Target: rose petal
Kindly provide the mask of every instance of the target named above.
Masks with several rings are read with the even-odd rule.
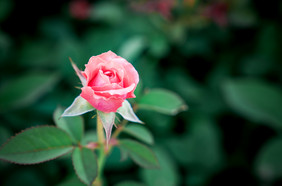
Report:
[[[135,87],[137,85],[133,84],[132,85],[126,88],[119,89],[115,89],[102,91],[94,91],[101,94],[119,95],[125,95],[132,91]]]
[[[91,86],[101,86],[110,85],[111,83],[108,76],[105,75],[102,70],[99,70],[99,71],[95,77],[92,81],[90,81],[88,85]]]
[[[122,106],[122,101],[123,103],[124,99],[114,96],[108,97],[103,97],[96,94],[95,93],[92,89],[92,88],[88,86],[82,88],[82,93],[79,95],[88,101],[92,106],[98,110],[108,113],[111,112],[116,112],[118,108]]]
[[[105,60],[105,61],[109,61],[114,58],[119,56],[116,55],[116,54],[109,50],[110,51],[101,54],[96,57],[99,57]]]

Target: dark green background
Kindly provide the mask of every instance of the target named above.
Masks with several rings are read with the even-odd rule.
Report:
[[[175,116],[169,116],[149,111],[139,110],[137,114],[146,124],[147,128],[151,130],[155,138],[153,148],[157,154],[162,168],[158,170],[146,170],[139,167],[129,160],[120,163],[119,149],[115,149],[108,162],[105,173],[105,179],[109,186],[123,181],[130,180],[148,185],[241,185],[282,185],[282,95],[281,91],[282,73],[282,26],[282,2],[278,0],[266,1],[260,0],[206,1],[196,0],[176,1],[172,8],[170,17],[164,16],[161,8],[155,8],[153,12],[136,10],[132,7],[142,7],[146,1],[89,1],[90,15],[82,20],[70,15],[70,1],[40,1],[0,0],[0,143],[2,144],[11,136],[28,127],[47,124],[53,125],[52,115],[58,104],[66,108],[81,91],[74,86],[81,86],[69,62],[69,56],[82,70],[90,57],[111,50],[131,62],[139,73],[144,91],[154,88],[165,88],[177,93],[184,99],[190,109]],[[10,186],[17,185],[56,185],[71,179],[74,173],[69,156],[64,158],[36,165],[23,166],[0,162],[0,185]],[[95,122],[91,113],[84,116],[87,131],[95,128]],[[226,24],[219,24],[218,19],[226,19]],[[77,185],[75,175],[70,182]],[[204,13],[208,9],[213,11],[208,14]]]

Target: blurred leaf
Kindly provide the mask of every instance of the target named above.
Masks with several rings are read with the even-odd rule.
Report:
[[[173,121],[174,117],[170,115],[165,115],[158,112],[153,112],[149,110],[139,110],[137,114],[139,115],[143,122],[144,121],[146,125],[146,127],[148,127],[154,134],[155,135],[164,136],[168,135],[173,131],[174,123]]]
[[[55,41],[57,42],[58,40],[62,40],[66,41],[66,39],[70,39],[75,37],[74,31],[71,26],[72,26],[70,23],[60,18],[56,17],[49,17],[46,19],[42,19],[39,26],[40,30],[44,35],[45,36],[51,39],[57,40]]]
[[[73,147],[72,148],[72,143],[71,139],[67,133],[62,130],[55,127],[49,126],[41,126],[39,127],[31,128],[23,131],[15,136],[9,140],[1,147],[0,152],[0,159],[11,162],[21,164],[35,164],[54,159],[67,153],[71,151]]]
[[[9,129],[3,126],[0,126],[0,144],[3,144],[6,140],[7,142],[7,139],[11,136],[11,132],[8,130]]]
[[[278,41],[277,43],[277,38],[279,38],[280,32],[278,28],[275,24],[267,24],[263,26],[259,34],[258,42],[256,46],[257,46],[257,53],[265,57],[267,57],[271,59],[273,59],[275,56],[280,55],[280,51],[279,48],[280,46]]]
[[[179,112],[187,109],[187,107],[184,102],[179,96],[172,92],[164,89],[153,89],[150,91],[141,98],[137,106],[141,109],[145,109],[152,110],[162,113],[166,114],[173,115],[177,114]]]
[[[155,170],[143,169],[141,170],[141,174],[144,181],[148,186],[154,186],[158,185],[165,186],[171,186],[180,185],[179,173],[178,173],[176,165],[172,158],[169,155],[163,148],[156,148],[155,150],[157,158],[158,159],[160,164],[160,168]]]
[[[141,140],[141,141],[146,143],[150,145],[152,145],[154,142],[153,136],[149,130],[143,126],[131,124],[130,124],[128,125],[127,125],[125,129],[123,131],[132,136],[136,138],[137,139]]]
[[[78,147],[74,149],[72,156],[73,165],[76,173],[81,180],[83,182],[88,185],[91,185],[92,183],[96,178],[98,174],[98,168],[96,156],[91,150],[83,147]]]
[[[141,79],[139,79],[139,83],[138,83],[136,88],[134,92],[134,93],[136,97],[135,99],[134,97],[134,101],[138,101],[139,99],[140,96],[141,98],[143,91],[143,83]]]
[[[255,161],[255,170],[259,177],[260,178],[265,181],[272,181],[278,178],[281,178],[282,176],[282,138],[277,137],[271,140],[266,143],[262,148],[258,154]]]
[[[126,59],[128,61],[133,63],[141,54],[144,50],[147,45],[147,43],[144,37],[140,36],[135,36],[131,38],[130,38],[124,42],[122,46],[120,48],[118,54],[122,57]]]
[[[158,33],[155,34],[151,36],[153,37],[150,37],[148,43],[149,41],[149,52],[155,56],[158,57],[163,57],[168,52],[169,48],[170,47],[166,37]]]
[[[201,35],[197,35],[193,34],[195,35],[189,35],[191,36],[186,39],[186,43],[184,45],[180,45],[182,51],[184,55],[189,56],[199,55],[200,56],[209,56],[212,52],[211,47],[212,49],[211,43],[208,37],[206,36]]]
[[[246,74],[249,75],[263,75],[271,71],[272,67],[273,69],[274,60],[272,60],[263,56],[260,54],[255,54],[257,55],[252,55],[244,58],[242,62],[241,71]]]
[[[12,49],[11,51],[12,42],[11,38],[6,34],[0,30],[0,60],[2,64],[7,58],[8,58],[11,53]]]
[[[146,186],[144,184],[133,181],[124,181],[122,182],[114,185],[117,186]]]
[[[159,164],[154,154],[149,148],[144,145],[132,140],[120,140],[119,143],[121,149],[130,156],[133,161],[139,165],[146,168],[158,168],[159,166]]]
[[[0,22],[4,20],[10,12],[11,11],[13,6],[13,2],[9,0],[1,0],[0,3]]]
[[[193,79],[189,75],[184,69],[176,68],[172,68],[174,69],[169,70],[166,76],[168,85],[174,90],[181,95],[180,96],[182,97],[190,103],[197,103],[201,101],[202,99],[203,93],[202,86],[201,86]]]
[[[192,171],[198,166],[198,171],[202,171],[208,173],[219,169],[223,162],[224,158],[220,142],[220,135],[219,130],[211,118],[207,116],[200,114],[194,114],[195,117],[189,118],[190,128],[189,133],[184,136],[180,137],[178,136],[174,138],[168,139],[167,143],[169,148],[174,156],[176,160],[178,160],[180,164]]]
[[[5,183],[3,180],[5,179],[1,178],[1,186],[8,186],[27,185],[45,186],[46,184],[45,182],[44,184],[43,176],[39,173],[41,172],[37,172],[34,170],[26,168],[27,169],[20,170],[22,169],[18,169],[14,172],[10,172],[9,176],[7,177]]]
[[[71,117],[61,117],[63,110],[61,107],[59,107],[54,111],[53,118],[55,123],[58,127],[62,129],[70,135],[73,141],[73,142],[77,143],[81,141],[83,135],[84,129],[84,124],[83,119],[81,116]]]
[[[78,116],[94,110],[96,109],[86,100],[80,96],[79,96],[77,97],[76,97],[72,104],[65,110],[61,116],[64,117],[69,117]]]
[[[91,13],[90,18],[95,21],[100,21],[112,24],[116,24],[123,20],[124,16],[124,10],[121,9],[121,6],[112,2],[111,3],[105,2],[101,2],[103,3],[96,3],[95,6],[93,6]]]
[[[107,170],[112,171],[117,171],[130,170],[130,168],[134,166],[134,164],[132,160],[128,158],[127,159],[123,159],[121,149],[116,146],[115,146],[107,158],[105,166],[106,172]]]
[[[41,67],[53,67],[57,65],[56,62],[57,62],[54,48],[54,44],[52,43],[48,40],[32,40],[25,43],[24,47],[21,48],[19,55],[18,60],[20,64],[28,67],[32,66]],[[49,55],[52,54],[54,55]]]
[[[114,52],[116,52],[118,48],[124,40],[125,35],[125,33],[121,31],[123,30],[117,29],[116,29],[94,28],[96,29],[90,30],[84,35],[84,37],[85,43],[84,43],[86,55],[89,56],[97,55],[108,51],[111,50]],[[111,36],[111,39],[109,39],[109,36]]]
[[[140,120],[139,119],[134,112],[130,104],[126,99],[122,104],[122,106],[121,107],[117,109],[117,113],[118,113],[125,119],[129,121],[143,124],[144,123]]]
[[[98,141],[97,132],[93,130],[89,130],[87,131],[86,131],[81,141],[81,142],[82,145],[86,145],[90,142],[94,142]]]
[[[84,184],[80,181],[76,175],[74,175],[70,177],[65,180],[56,186],[85,186],[85,184]]]
[[[239,79],[237,80],[232,80],[228,81],[223,85],[223,89],[225,97],[229,105],[236,111],[249,119],[254,120],[260,122],[265,122],[265,124],[268,124],[273,127],[281,129],[282,125],[282,94],[281,90],[277,89],[277,88],[262,81],[253,79]]]
[[[55,84],[58,80],[59,78],[57,74],[37,73],[39,72],[35,73],[32,73],[26,74],[22,76],[19,76],[14,79],[1,88],[0,96],[0,100],[1,104],[0,109],[1,111],[5,111],[9,109],[23,107],[31,104],[35,102],[46,92],[52,89]]]

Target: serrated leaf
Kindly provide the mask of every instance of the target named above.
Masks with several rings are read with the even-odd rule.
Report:
[[[44,126],[42,127],[37,127],[28,129],[18,134],[6,142],[0,149],[0,159],[11,162],[21,164],[33,164],[42,162],[54,159],[65,154],[69,152],[73,149],[72,145],[72,141],[70,137],[67,133],[62,130],[52,126]]]
[[[127,100],[125,100],[120,108],[118,108],[117,113],[118,113],[125,119],[132,122],[143,123],[135,114],[130,104]]]
[[[236,80],[229,80],[223,85],[223,89],[227,103],[236,111],[240,114],[250,119],[255,121],[264,122],[276,128],[280,128],[281,130],[282,124],[282,91],[262,81],[257,80],[253,79],[240,79]]]
[[[136,141],[132,140],[120,140],[119,143],[121,149],[128,153],[128,154],[134,162],[143,167],[148,168],[158,168],[159,166],[158,160],[157,160],[155,155],[152,150],[149,149],[149,148],[142,144]]]
[[[70,116],[68,117],[81,115],[83,114],[94,110],[96,109],[86,100],[80,96],[76,97],[73,103],[66,109],[62,115],[62,117],[65,117]]]
[[[98,169],[96,155],[90,149],[82,147],[83,148],[78,147],[74,149],[72,156],[73,165],[76,173],[82,182],[83,182],[88,185],[91,185],[92,183],[96,178],[98,173]]]
[[[5,86],[1,87],[0,94],[0,103],[1,101],[0,109],[5,111],[9,109],[24,107],[33,103],[37,101],[42,95],[53,87],[58,80],[58,75],[54,74],[46,73],[29,73],[22,76],[16,78],[11,81],[7,84]]]
[[[107,113],[97,110],[97,113],[99,118],[103,125],[104,129],[106,133],[106,139],[108,145],[109,140],[110,140],[112,128],[114,124],[115,118],[115,113],[113,112]]]
[[[282,175],[282,138],[275,138],[266,143],[262,148],[258,154],[255,161],[255,170],[259,177],[264,180],[267,181],[272,181],[280,177],[281,179]]]
[[[58,107],[54,112],[53,117],[55,124],[60,128],[67,132],[71,137],[73,141],[74,142],[76,143],[81,141],[83,134],[84,129],[84,125],[83,118],[80,116],[70,117],[72,118],[66,117],[61,117],[63,110],[61,107]]]
[[[163,89],[153,89],[146,94],[139,100],[138,105],[140,109],[154,110],[155,111],[165,114],[174,115],[178,113],[187,109],[187,107],[184,102],[182,98],[181,98],[173,92]]]
[[[123,131],[132,136],[150,145],[152,145],[154,142],[153,136],[149,130],[143,126],[137,125],[127,125],[125,129]]]

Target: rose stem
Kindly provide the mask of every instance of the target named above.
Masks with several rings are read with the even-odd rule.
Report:
[[[104,146],[105,138],[103,128],[103,126],[100,118],[97,112],[97,131],[98,141],[100,146],[98,154],[98,175],[96,179],[92,184],[94,186],[102,186],[102,180],[103,170],[105,162],[105,151]]]

